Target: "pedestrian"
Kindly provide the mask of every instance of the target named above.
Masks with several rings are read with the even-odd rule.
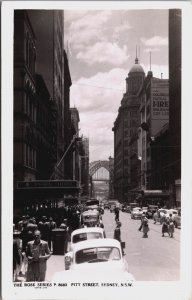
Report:
[[[117,224],[114,231],[114,235],[113,238],[119,241],[121,245],[122,253],[124,256],[124,251],[122,247],[121,234],[121,229],[120,229],[122,225],[120,221],[117,221]]]
[[[149,227],[148,222],[148,218],[147,220],[146,216],[144,216],[142,222],[143,234],[143,238],[148,238]]]
[[[142,223],[145,216],[145,213],[143,213],[141,217],[141,224],[139,228],[138,227],[138,231],[141,231],[143,224]]]
[[[169,232],[169,219],[165,217],[164,216],[162,223],[162,237],[164,237],[164,234],[167,233],[170,235]]]
[[[56,227],[56,222],[54,222],[52,217],[49,218],[48,226],[49,230],[48,235],[48,241],[49,249],[52,250],[52,243],[53,235],[52,230],[56,228],[57,226]]]
[[[59,228],[64,230],[64,253],[67,253],[68,249],[68,242],[70,241],[70,237],[69,228],[67,225],[67,219],[64,219]]]
[[[44,216],[40,219],[42,220],[38,223],[38,229],[41,233],[42,240],[47,241],[48,241],[49,233],[49,228],[47,220],[47,218],[48,217]]]
[[[17,235],[15,231],[13,233],[13,281],[17,281],[17,277],[19,274],[19,272],[21,264],[21,252],[20,247],[18,243],[18,233]]]
[[[50,250],[46,241],[41,240],[41,234],[39,230],[34,231],[34,240],[29,242],[28,241],[27,248],[27,252],[26,252],[28,260],[28,264],[27,275],[26,281],[45,281],[45,277],[47,260],[50,258],[51,254]]]
[[[119,208],[117,207],[115,207],[115,221],[118,222],[119,220]]]
[[[117,221],[117,224],[114,231],[114,237],[113,238],[119,241],[120,243],[121,241],[121,228],[120,230],[121,225],[122,225],[120,221]]]
[[[173,238],[174,228],[174,223],[172,218],[172,214],[169,214],[169,226],[168,224],[170,238]]]

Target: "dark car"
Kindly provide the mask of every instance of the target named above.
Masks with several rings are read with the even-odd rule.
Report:
[[[149,204],[148,209],[146,214],[147,218],[153,218],[154,213],[158,210],[158,206],[156,205],[150,205]]]

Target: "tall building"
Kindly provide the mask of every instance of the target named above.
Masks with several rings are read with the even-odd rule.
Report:
[[[37,54],[36,59],[36,70],[38,74],[42,75],[52,100],[56,104],[57,110],[57,118],[56,133],[55,146],[57,150],[56,153],[56,160],[55,165],[60,161],[64,153],[64,83],[64,58],[63,53],[64,41],[63,43],[64,35],[64,19],[62,10],[28,10],[27,12],[33,28],[38,46]],[[55,169],[54,178],[63,179],[64,177],[64,161],[61,161],[58,168]]]
[[[152,165],[151,149],[153,145],[153,142],[162,130],[169,122],[169,83],[167,79],[161,79],[153,77],[152,71],[149,71],[142,87],[138,94],[140,101],[140,122],[141,126],[138,131],[138,151],[141,158],[141,189],[145,190],[152,188],[153,175],[157,172]],[[167,151],[168,143],[164,149],[164,151]]]
[[[168,79],[161,79],[153,77],[153,73],[149,71],[143,85],[138,94],[140,101],[140,126],[138,129],[138,155],[140,158],[140,190],[146,195],[148,203],[142,202],[143,205],[149,204],[162,205],[167,204],[169,200],[169,175],[170,171],[169,166],[169,83]],[[158,199],[158,192],[160,196]]]
[[[172,169],[171,174],[171,185],[170,190],[173,201],[176,201],[177,206],[181,206],[181,30],[182,14],[180,9],[170,9],[169,12],[169,80],[170,84],[169,89],[170,105],[169,109],[170,113],[170,122],[169,120],[170,128],[170,138],[171,160],[171,164]]]
[[[114,135],[114,196],[121,201],[131,201],[132,194],[128,192],[135,186],[137,186],[138,178],[135,174],[133,175],[134,179],[131,183],[131,171],[135,170],[133,167],[133,165],[137,159],[137,131],[140,124],[140,118],[139,109],[140,103],[137,94],[143,84],[145,78],[145,74],[143,69],[139,62],[137,57],[136,57],[134,66],[130,70],[126,79],[126,92],[123,96],[116,120],[113,127]],[[132,157],[136,152],[136,156]]]
[[[37,137],[36,130],[37,116],[36,93],[35,71],[36,67],[37,48],[35,35],[26,11],[16,10],[14,14],[14,188],[16,185],[17,181],[28,180],[34,180],[36,177],[37,153]]]

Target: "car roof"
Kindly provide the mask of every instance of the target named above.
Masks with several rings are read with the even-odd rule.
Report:
[[[81,228],[73,231],[71,235],[73,236],[77,234],[92,232],[103,232],[103,228],[99,227],[89,227],[85,228]]]
[[[89,211],[85,211],[81,214],[84,216],[85,215],[98,215],[98,211],[96,210],[87,210]]]
[[[97,247],[115,247],[120,248],[120,242],[115,239],[107,238],[103,239],[94,239],[90,240],[82,241],[76,244],[75,244],[73,249],[75,252],[80,250],[83,249]]]

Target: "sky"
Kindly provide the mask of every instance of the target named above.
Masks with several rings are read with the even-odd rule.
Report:
[[[126,90],[125,80],[128,75],[130,68],[134,65],[136,56],[136,45],[137,47],[137,55],[142,66],[146,74],[150,69],[150,51],[151,53],[151,69],[154,77],[161,78],[161,72],[164,79],[168,78],[168,10],[159,10],[64,10],[64,38],[65,48],[67,52],[72,83],[70,91],[70,106],[78,108],[80,119],[80,134],[89,138],[90,162],[98,160],[108,160],[109,156],[114,156],[114,135],[112,129],[118,114],[118,110],[123,96]]]

